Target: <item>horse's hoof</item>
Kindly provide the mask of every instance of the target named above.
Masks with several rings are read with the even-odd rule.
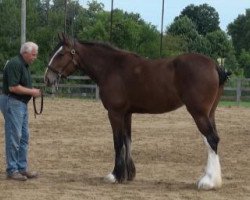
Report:
[[[198,189],[201,190],[208,190],[217,189],[221,187],[222,183],[221,179],[219,180],[215,180],[210,177],[212,176],[210,176],[206,174],[207,175],[205,175],[199,180],[197,186],[198,184]]]
[[[117,181],[115,177],[111,172],[109,175],[108,173],[108,175],[104,177],[104,181],[110,183],[116,183]]]

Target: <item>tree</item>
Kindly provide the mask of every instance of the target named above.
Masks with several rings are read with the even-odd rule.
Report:
[[[219,15],[217,11],[212,7],[207,4],[203,4],[198,6],[196,6],[193,4],[192,4],[183,9],[183,10],[180,15],[177,18],[185,16],[186,16],[193,21],[192,22],[195,24],[197,32],[200,34],[204,36],[208,33],[211,32],[218,30],[220,30],[219,25]]]
[[[224,31],[218,30],[217,31],[211,32],[206,35],[206,39],[209,41],[211,50],[210,57],[214,58],[214,60],[218,60],[218,58],[222,58],[225,60],[224,63],[224,67],[229,70],[237,74],[238,73],[239,73],[238,63],[236,59],[235,52],[232,42],[229,38],[227,34]]]
[[[77,36],[82,39],[89,40],[97,40],[108,41],[109,39],[109,30],[110,24],[109,22],[110,16],[108,12],[104,11],[104,6],[101,2],[100,4],[95,1],[91,1],[93,2],[88,2],[88,10],[82,9],[76,19],[76,23],[78,27]]]
[[[207,38],[201,35],[198,35],[189,45],[189,52],[199,53],[212,57],[212,53],[211,44]]]
[[[154,58],[159,56],[159,33],[156,28],[156,27],[151,25],[147,23],[141,18],[139,14],[129,13],[123,11],[118,9],[114,10],[113,20],[112,43],[121,48],[129,50],[150,58]]]
[[[227,28],[228,28],[228,34],[232,37],[232,41],[236,51],[236,52],[238,56],[241,52],[243,48],[244,49],[247,51],[250,51],[250,9],[246,9],[246,14],[240,15],[233,21],[235,22],[230,23]]]
[[[125,12],[119,9],[115,9],[113,12],[113,18],[112,43],[116,46],[120,48],[135,52],[139,54],[147,57],[154,58],[159,56],[159,33],[156,28],[156,27],[146,23],[141,18],[139,14]],[[90,7],[84,17],[82,15],[81,20],[85,21],[84,26],[80,29],[77,37],[81,39],[92,40],[109,41],[110,37],[110,13],[103,10],[103,7],[99,7],[96,5],[92,6],[93,1],[89,4],[89,8]],[[98,8],[97,10],[92,8]],[[96,4],[96,2],[93,3]]]
[[[39,54],[37,59],[32,68],[33,73],[41,74],[44,73],[44,66],[46,66],[50,56],[49,54],[57,43],[57,34],[64,31],[65,7],[65,0],[34,0],[30,1],[27,1],[27,39],[36,42],[39,46]],[[114,21],[113,25],[114,29],[114,36],[113,44],[121,48],[126,49],[147,57],[154,58],[159,57],[160,43],[159,32],[156,27],[144,21],[139,14],[125,12],[121,10],[114,10]],[[92,40],[109,41],[110,37],[110,12],[105,11],[103,3],[99,3],[95,0],[88,2],[88,9],[84,8],[75,0],[67,0],[67,14],[66,19],[67,23],[66,32],[70,35],[82,40]],[[7,59],[19,53],[20,46],[20,10],[21,0],[4,0],[0,5],[0,64],[2,69]]]
[[[186,16],[181,17],[175,18],[174,22],[167,28],[167,34],[176,35],[182,36],[183,37],[191,41],[195,39],[198,35],[198,31],[197,33],[196,27],[192,20]]]
[[[211,32],[206,35],[206,39],[209,41],[211,48],[211,56],[216,59],[220,57],[220,58],[224,58],[228,56],[228,53],[232,51],[233,49],[232,43],[229,39],[225,32],[221,31],[222,30],[219,30]]]
[[[181,47],[180,52],[195,52],[210,55],[211,50],[210,49],[210,45],[206,38],[205,38],[197,32],[195,24],[186,16],[182,16],[184,17],[180,17],[176,18],[174,22],[168,27],[167,31],[167,35],[178,36],[180,37],[183,43],[184,44],[179,47]]]
[[[194,16],[198,16],[202,14],[207,13],[203,10],[209,10],[214,11],[214,9],[210,8],[206,4],[196,7],[193,4],[185,8],[180,16],[176,17],[174,21],[168,28],[165,36],[167,43],[166,51],[165,55],[178,54],[185,52],[194,52],[203,54],[213,58],[215,61],[219,58],[225,58],[226,60],[224,67],[232,71],[237,73],[239,71],[238,66],[237,59],[236,61],[235,53],[232,42],[227,35],[216,26],[211,26],[210,29],[206,29],[206,20],[208,20],[208,25],[210,19],[211,23],[215,17],[212,17],[212,19],[200,18],[201,22],[203,19],[203,23],[199,22],[199,25],[191,19],[190,20],[189,15],[192,19]],[[169,39],[171,39],[175,44],[173,45]],[[217,16],[216,14],[213,15]]]
[[[188,45],[186,40],[182,37],[177,35],[168,34],[164,36],[163,41],[163,51],[162,55],[167,57],[179,55],[183,53],[188,52]]]
[[[20,27],[21,27],[20,23],[21,19],[20,15],[21,1],[19,0],[14,0],[10,1],[3,1],[0,5],[0,57],[0,69],[2,69],[6,61],[6,60],[15,55],[19,52],[20,46]]]
[[[239,65],[244,69],[244,73],[245,77],[250,78],[250,51],[246,51],[243,49],[239,57]]]

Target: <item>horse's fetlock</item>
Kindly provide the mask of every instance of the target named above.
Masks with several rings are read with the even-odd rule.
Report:
[[[213,135],[206,137],[209,144],[213,151],[217,153],[217,149],[219,141],[220,140],[218,136],[216,135]]]
[[[133,160],[131,159],[127,164],[127,179],[131,181],[132,180],[135,178],[136,174],[136,170]]]

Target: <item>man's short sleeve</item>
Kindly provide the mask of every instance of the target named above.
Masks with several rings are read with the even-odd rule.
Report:
[[[9,62],[6,67],[7,78],[8,84],[9,87],[16,86],[20,84],[21,76],[21,70],[20,63],[13,61],[15,62]]]

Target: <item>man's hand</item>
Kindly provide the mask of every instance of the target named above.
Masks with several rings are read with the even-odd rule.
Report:
[[[32,90],[32,95],[33,97],[37,97],[41,96],[41,90],[39,89],[34,88],[30,89]]]

